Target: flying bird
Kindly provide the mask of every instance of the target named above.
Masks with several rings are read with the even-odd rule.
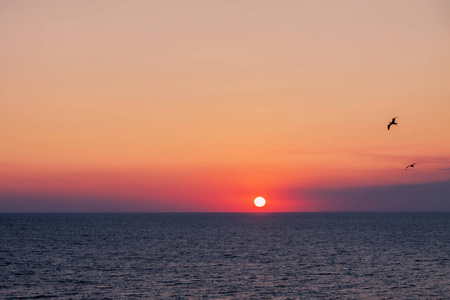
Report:
[[[390,130],[391,125],[397,125],[396,121],[395,123],[396,118],[399,118],[397,117],[399,116],[395,117],[394,117],[390,123],[388,124],[387,129]]]
[[[405,170],[409,168],[410,167],[412,167],[413,168],[416,163],[412,163],[414,164],[408,165],[405,169]]]

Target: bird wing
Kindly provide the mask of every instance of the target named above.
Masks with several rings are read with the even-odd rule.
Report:
[[[411,166],[407,166],[405,169],[405,170],[410,167]]]
[[[391,127],[392,123],[389,123],[387,127],[388,130],[390,130],[390,125]]]

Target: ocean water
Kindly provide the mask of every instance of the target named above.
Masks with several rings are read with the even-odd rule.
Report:
[[[63,299],[336,299],[450,299],[450,213],[352,213],[194,214],[190,213],[106,214],[0,214],[0,299],[58,298]]]

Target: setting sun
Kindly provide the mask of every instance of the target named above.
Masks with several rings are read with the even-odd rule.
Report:
[[[259,197],[255,198],[254,202],[255,206],[260,207],[261,207],[265,206],[266,202],[266,200],[262,197]]]

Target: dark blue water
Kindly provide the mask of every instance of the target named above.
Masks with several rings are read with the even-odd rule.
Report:
[[[450,295],[450,213],[308,213],[276,214],[187,214],[0,214],[0,299],[52,298],[69,299],[124,299],[206,298],[271,299],[308,299],[312,298],[341,299],[448,299]]]

